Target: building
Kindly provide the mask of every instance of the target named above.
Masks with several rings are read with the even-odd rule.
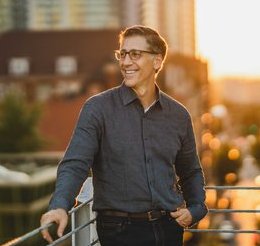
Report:
[[[195,47],[194,0],[126,0],[122,1],[118,0],[28,0],[0,0],[0,31],[4,31],[12,29],[17,30],[57,30],[80,29],[119,29],[123,27],[138,24],[142,24],[147,25],[159,30],[167,39],[169,43],[170,51],[189,56],[195,56]]]
[[[231,77],[217,80],[213,83],[211,85],[213,91],[218,93],[218,98],[216,98],[215,103],[224,105],[227,109],[231,123],[230,131],[236,136],[240,135],[255,134],[259,131],[260,127],[260,116],[258,112],[260,111],[260,99],[259,95],[260,87],[260,80],[256,78]]]
[[[19,91],[26,94],[28,100],[32,102],[41,102],[43,108],[43,112],[41,126],[41,130],[50,142],[49,146],[46,146],[48,150],[64,150],[68,142],[78,116],[81,107],[88,96],[86,90],[93,80],[101,82],[104,85],[113,86],[121,80],[118,68],[115,62],[113,51],[118,46],[117,41],[118,30],[110,30],[104,31],[90,30],[88,31],[27,31],[7,32],[2,34],[0,38],[0,101],[9,91]],[[19,45],[16,44],[19,39]]]
[[[26,93],[28,100],[41,102],[44,106],[44,116],[43,123],[41,128],[45,135],[55,139],[56,143],[50,144],[49,147],[54,150],[64,150],[68,142],[79,112],[80,108],[86,99],[85,90],[92,81],[98,81],[109,87],[116,85],[122,81],[117,64],[113,56],[113,50],[118,47],[117,38],[119,30],[89,30],[87,31],[29,31],[7,32],[2,34],[0,40],[0,100],[9,91],[18,90]],[[204,88],[207,84],[207,68],[206,64],[194,58],[190,58],[178,55],[169,55],[165,65],[165,69],[158,79],[161,87],[171,95],[179,100],[189,108],[195,118],[199,118],[204,108],[206,97],[203,93]],[[16,44],[19,39],[19,45]]]
[[[118,48],[117,37],[119,30],[123,27],[135,24],[143,24],[158,29],[167,40],[169,44],[169,55],[165,64],[165,68],[158,79],[161,87],[171,95],[181,101],[192,113],[199,130],[199,120],[202,113],[207,110],[208,101],[207,86],[208,82],[207,69],[207,64],[195,57],[194,8],[194,0],[97,0],[0,0],[0,4],[6,8],[0,9],[0,15],[5,16],[5,30],[0,36],[0,100],[8,90],[16,89],[22,91],[26,90],[28,100],[34,100],[44,102],[48,105],[55,98],[75,98],[68,103],[64,103],[73,117],[66,120],[68,128],[61,128],[58,124],[59,120],[53,123],[53,128],[47,135],[54,135],[58,132],[61,145],[56,144],[57,150],[63,150],[68,140],[77,116],[73,110],[73,102],[77,113],[85,97],[81,94],[90,80],[106,81],[106,85],[113,86],[122,78],[118,74],[118,69],[113,58],[113,50]],[[63,112],[61,103],[49,105],[48,115],[45,127],[55,113],[49,108],[56,109],[61,113],[60,117],[66,117],[67,112]],[[19,26],[16,20],[19,20]],[[43,127],[45,132],[47,128]]]
[[[193,57],[195,56],[195,5],[194,0],[181,0],[183,1],[175,0],[144,0],[142,6],[142,23],[149,26],[159,30],[168,40],[169,46],[171,52]]]
[[[120,0],[101,0],[97,1],[89,0],[0,0],[0,31],[2,32],[8,30],[49,30],[72,29],[86,29],[109,28],[119,28],[121,25],[121,7],[122,5]]]
[[[88,29],[111,28],[118,28],[120,25],[120,0],[101,0],[97,1],[89,0],[30,0],[28,3],[29,16],[28,29],[35,29],[39,30],[46,29]]]
[[[12,11],[10,1],[6,0],[0,0],[0,32],[6,31],[12,28],[13,24],[12,15]]]
[[[260,80],[258,79],[232,78],[223,79],[222,84],[223,91],[222,92],[223,100],[227,102],[235,104],[252,105],[256,105],[260,106],[260,99],[259,95],[260,87]],[[229,92],[232,91],[232,93]]]

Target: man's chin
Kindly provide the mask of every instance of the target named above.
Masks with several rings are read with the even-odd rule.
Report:
[[[129,80],[125,79],[124,82],[127,87],[134,87],[136,84],[137,83],[133,80]]]

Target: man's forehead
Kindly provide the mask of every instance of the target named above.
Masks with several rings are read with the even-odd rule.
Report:
[[[123,49],[130,49],[128,48],[135,49],[141,49],[148,48],[149,46],[147,42],[145,37],[136,35],[135,36],[125,37],[122,41],[120,48]]]

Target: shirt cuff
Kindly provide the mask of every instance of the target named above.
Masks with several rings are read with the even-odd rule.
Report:
[[[192,216],[192,222],[190,226],[190,227],[194,225],[200,221],[201,219],[205,217],[208,212],[208,209],[206,205],[204,204],[195,204],[193,205],[192,205],[186,208],[190,211],[190,212]]]
[[[68,204],[68,203],[65,199],[61,198],[53,200],[51,198],[51,200],[48,207],[48,211],[51,210],[61,208],[67,211],[67,212],[71,209]]]

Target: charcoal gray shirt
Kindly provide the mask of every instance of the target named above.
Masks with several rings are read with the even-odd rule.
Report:
[[[204,203],[205,195],[203,174],[197,153],[191,119],[189,114],[183,106],[158,89],[158,100],[145,114],[143,108],[134,91],[123,83],[122,85],[97,95],[87,100],[82,109],[70,143],[59,166],[55,192],[51,200],[49,209],[62,208],[69,210],[74,204],[74,200],[87,176],[90,167],[93,171],[94,197],[93,210],[111,209],[132,212],[142,212],[154,209],[174,210],[185,202],[193,217],[193,223],[198,221],[208,212]]]

